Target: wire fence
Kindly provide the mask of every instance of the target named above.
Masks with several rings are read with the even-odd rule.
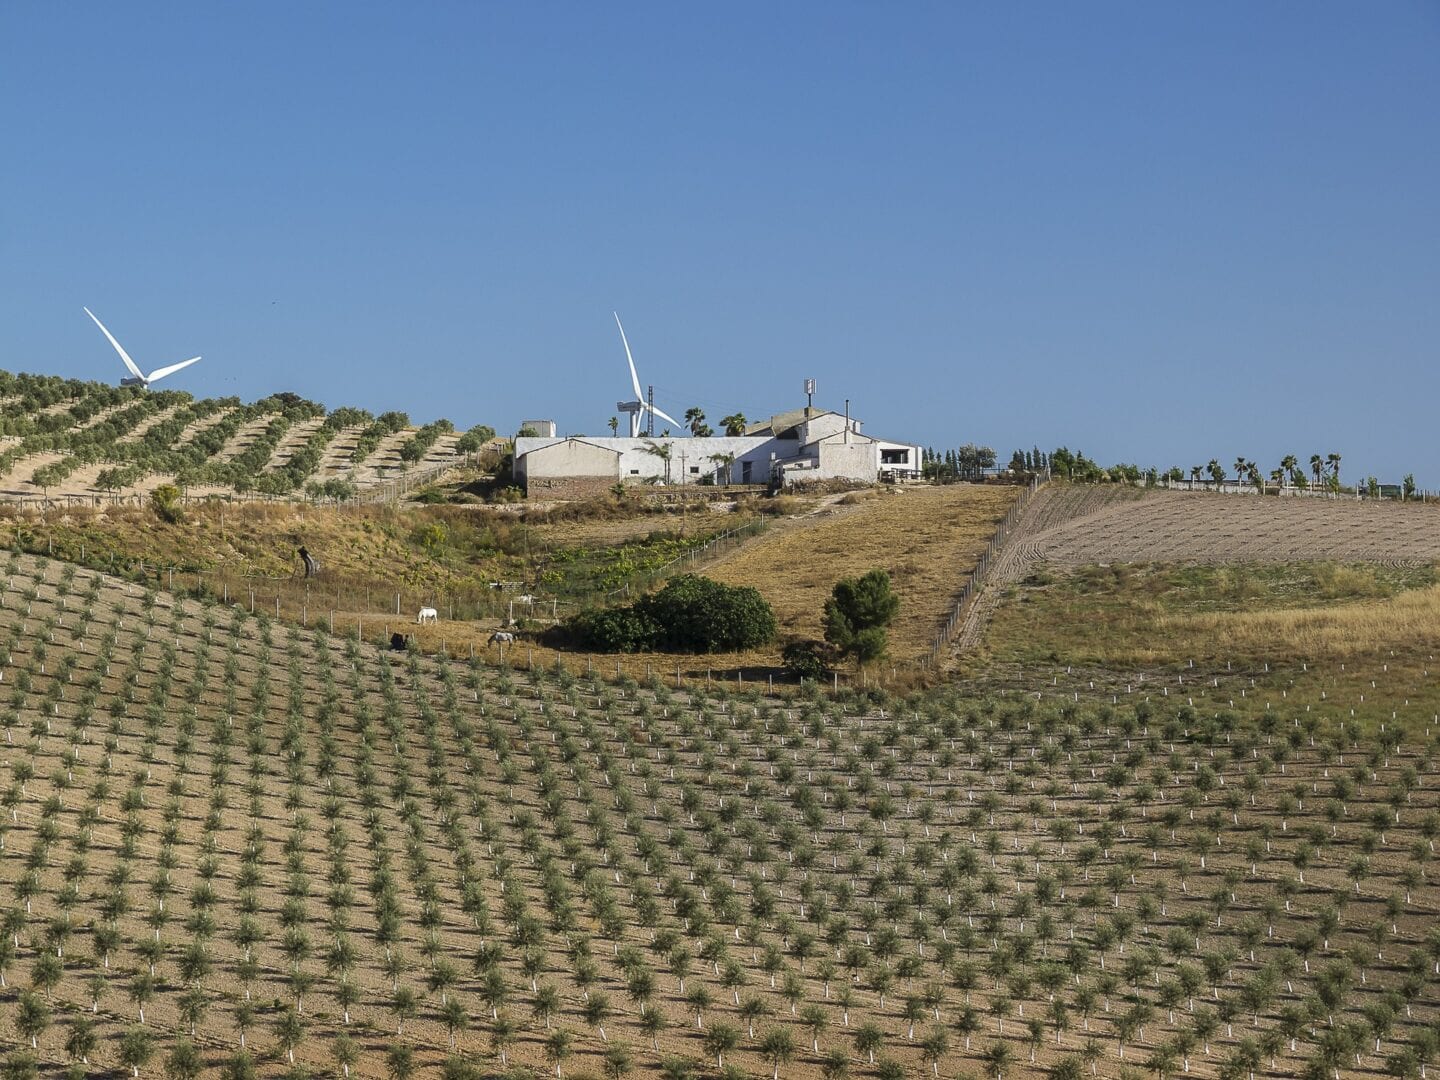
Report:
[[[521,581],[496,581],[474,587],[426,587],[393,583],[321,569],[318,575],[308,578],[299,573],[269,574],[241,567],[204,569],[150,562],[81,544],[56,546],[54,538],[36,531],[15,531],[12,545],[26,553],[62,558],[115,577],[189,597],[231,605],[308,625],[321,618],[332,628],[350,626],[361,620],[385,619],[399,623],[414,623],[425,608],[447,622],[495,622],[504,626],[553,623],[579,611],[636,597],[670,576],[696,569],[737,548],[748,538],[764,532],[769,522],[759,517],[720,534],[654,568],[636,574],[614,590],[551,590]]]

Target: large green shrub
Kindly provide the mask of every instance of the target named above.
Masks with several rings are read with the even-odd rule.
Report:
[[[814,680],[824,678],[829,672],[829,659],[827,646],[823,643],[811,640],[798,640],[787,643],[782,650],[782,666],[787,673],[798,678]]]
[[[577,646],[591,651],[608,653],[645,651],[654,648],[658,635],[657,628],[631,606],[582,612],[568,621],[562,629],[566,638]]]
[[[775,618],[768,604],[755,588],[725,585],[699,575],[681,575],[669,581],[663,589],[638,601],[635,607],[660,628],[660,647],[663,651],[696,653],[738,650],[756,647],[769,641],[776,632]]]
[[[729,586],[695,575],[681,575],[669,581],[659,592],[642,598],[628,607],[583,613],[566,622],[561,635],[577,647],[606,652],[656,651],[690,653],[730,651],[756,647],[769,641],[776,632],[775,618],[768,604],[754,588]]]

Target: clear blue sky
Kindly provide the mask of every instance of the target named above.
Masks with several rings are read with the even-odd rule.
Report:
[[[1164,465],[1341,451],[1347,480],[1368,472],[1440,486],[1434,417],[1440,385],[1440,6],[1433,2],[994,3],[57,4],[8,0],[0,15],[0,367],[110,380],[122,371],[80,306],[90,305],[145,367],[205,354],[173,387],[252,398],[286,388],[320,400],[513,429],[522,418],[554,416],[563,431],[601,433],[629,382],[610,311],[618,309],[661,408],[759,416],[801,403],[801,379],[818,378],[820,405],[852,404],[874,433],[932,444],[1069,445],[1102,460]]]

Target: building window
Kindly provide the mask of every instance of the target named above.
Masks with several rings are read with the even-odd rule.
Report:
[[[897,450],[887,449],[882,449],[881,454],[881,465],[905,465],[909,463],[909,453],[908,449],[901,449]]]
[[[640,470],[636,469],[630,469],[630,475],[639,475]]]
[[[700,470],[698,466],[690,466],[688,471],[692,474],[698,474]]]

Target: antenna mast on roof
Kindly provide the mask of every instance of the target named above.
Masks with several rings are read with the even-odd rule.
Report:
[[[816,387],[816,379],[807,377],[804,381],[804,391],[807,397],[807,416],[813,405],[813,398]]]

